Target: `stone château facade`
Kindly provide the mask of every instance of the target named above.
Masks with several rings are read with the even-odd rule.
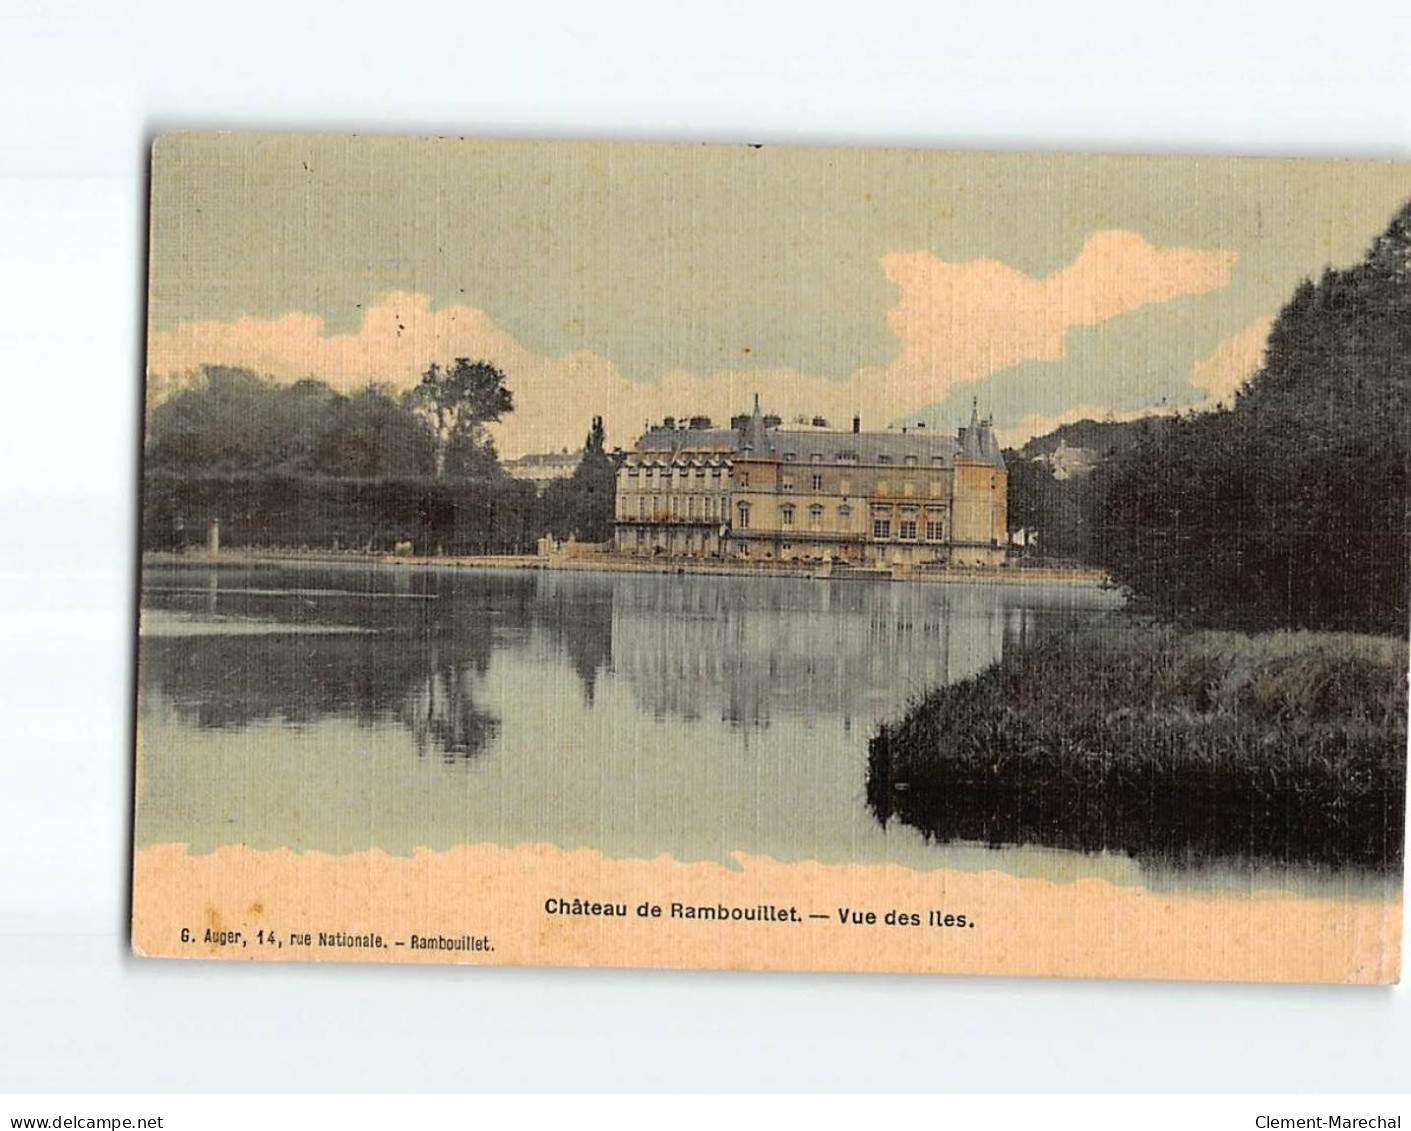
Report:
[[[856,417],[851,431],[830,430],[818,419],[812,428],[785,429],[777,416],[761,415],[757,397],[753,413],[736,417],[729,428],[716,428],[703,416],[679,423],[670,418],[644,432],[619,468],[616,481],[615,548],[620,554],[751,561],[837,562],[862,566],[1001,565],[1005,558],[1007,472],[991,425],[972,410],[971,420],[954,438],[930,432],[924,426],[863,433]]]

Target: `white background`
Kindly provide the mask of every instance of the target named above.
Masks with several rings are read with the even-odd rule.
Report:
[[[126,954],[145,146],[161,128],[218,126],[435,133],[1386,157],[1411,156],[1411,3],[1037,3],[671,4],[395,2],[92,3],[0,0],[0,917],[0,1091],[688,1088],[1375,1091],[1411,1088],[1411,994],[1397,990],[982,979],[232,965],[136,961]]]

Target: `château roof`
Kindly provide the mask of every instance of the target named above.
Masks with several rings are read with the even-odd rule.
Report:
[[[904,433],[897,431],[852,433],[846,432],[829,433],[775,430],[767,433],[762,451],[750,453],[760,458],[775,458],[803,463],[855,461],[863,464],[904,463],[910,456],[916,464],[951,463],[959,450],[959,444],[952,438],[937,434],[927,434],[924,430]]]
[[[757,400],[754,411],[743,427],[698,429],[655,426],[644,432],[635,445],[635,453],[644,458],[723,457],[828,464],[842,463],[952,466],[957,457],[1001,467],[1003,459],[991,425],[973,412],[970,425],[957,438],[923,428],[866,432],[830,431],[820,429],[792,430],[764,426]]]
[[[669,429],[656,427],[650,429],[639,438],[635,448],[641,452],[693,453],[698,452],[737,452],[741,443],[741,434],[733,429]]]

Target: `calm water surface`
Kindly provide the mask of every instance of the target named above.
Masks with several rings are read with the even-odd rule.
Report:
[[[925,584],[543,571],[503,571],[366,564],[265,566],[192,564],[144,569],[138,844],[183,842],[199,853],[227,844],[344,852],[375,847],[397,854],[484,841],[594,847],[615,856],[732,862],[735,853],[799,860],[984,868],[1057,878],[1103,875],[1121,882],[1154,882],[1136,863],[1118,855],[1088,857],[1038,848],[937,845],[895,822],[883,830],[864,805],[865,746],[878,721],[897,716],[925,688],[974,675],[1021,642],[1102,619],[1121,603],[1113,594],[1088,586]]]

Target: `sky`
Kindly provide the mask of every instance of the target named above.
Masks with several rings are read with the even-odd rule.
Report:
[[[408,389],[431,362],[469,356],[501,367],[517,408],[491,431],[503,456],[579,447],[594,415],[603,415],[610,445],[629,446],[649,420],[704,414],[721,421],[748,408],[756,391],[766,411],[878,428],[919,421],[948,431],[968,418],[973,400],[1011,445],[1080,418],[1117,419],[1219,405],[1258,367],[1270,324],[1301,278],[1356,262],[1411,193],[1411,163],[990,153],[775,146],[517,141],[266,134],[172,134],[157,140],[152,162],[147,365],[150,397],[162,396],[208,364],[242,366],[287,382],[313,375],[346,392],[373,382]]]

